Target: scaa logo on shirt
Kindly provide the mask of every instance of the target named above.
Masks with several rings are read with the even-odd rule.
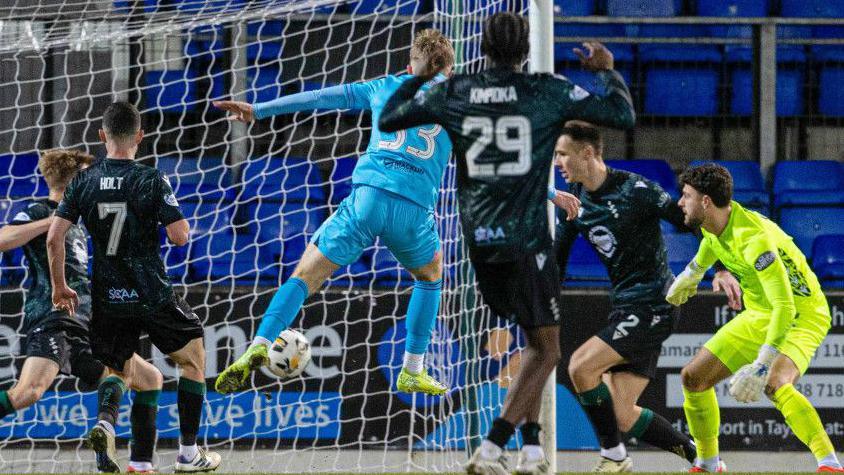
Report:
[[[486,227],[480,226],[475,229],[475,242],[480,243],[494,241],[499,240],[506,239],[506,235],[501,227],[494,228],[490,227]]]
[[[110,288],[108,292],[108,297],[110,301],[115,302],[135,302],[139,300],[139,296],[138,292],[134,289],[116,288]]]

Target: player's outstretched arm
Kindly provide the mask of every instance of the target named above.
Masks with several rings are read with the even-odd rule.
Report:
[[[301,111],[347,109],[368,109],[370,105],[369,100],[372,93],[383,83],[382,79],[362,83],[346,84],[328,87],[323,89],[292,94],[267,102],[252,104],[236,101],[215,101],[211,104],[230,113],[229,119],[247,123],[277,115],[288,114]]]
[[[60,217],[54,217],[49,229],[46,243],[52,288],[52,301],[54,306],[60,309],[67,310],[70,315],[74,315],[78,300],[76,292],[68,287],[65,276],[65,236],[73,223]]]
[[[8,224],[0,228],[0,252],[9,251],[23,246],[33,239],[47,232],[52,221],[52,217],[42,219],[24,224]]]
[[[414,99],[418,90],[423,86],[428,79],[420,76],[415,76],[402,84],[393,94],[384,106],[378,125],[380,130],[386,132],[392,132],[427,124],[437,123],[437,117],[433,112],[430,104],[431,100],[444,86],[440,85],[433,87],[418,98]]]
[[[635,113],[630,92],[623,78],[614,68],[614,60],[611,52],[599,42],[587,42],[582,44],[587,52],[575,48],[575,52],[580,57],[582,66],[586,69],[597,72],[597,78],[602,82],[607,94],[600,96],[591,94],[581,100],[575,100],[575,114],[569,118],[584,120],[599,125],[622,129],[627,129],[635,126]]]

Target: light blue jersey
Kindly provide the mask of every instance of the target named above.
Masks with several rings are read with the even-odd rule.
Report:
[[[352,176],[353,185],[367,185],[395,193],[427,209],[435,209],[440,183],[452,149],[451,143],[445,131],[438,125],[423,126],[392,133],[382,132],[376,127],[383,107],[393,92],[412,75],[386,76],[372,81],[342,85],[287,96],[265,103],[256,104],[253,109],[256,119],[304,110],[327,109],[342,109],[371,110],[373,123],[370,141],[366,151],[359,159]],[[445,76],[439,75],[422,88],[427,89],[434,83],[445,80]]]

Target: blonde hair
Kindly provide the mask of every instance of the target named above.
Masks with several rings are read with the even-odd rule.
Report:
[[[449,39],[444,36],[439,30],[433,29],[424,29],[417,34],[411,46],[410,57],[412,61],[417,60],[424,62],[431,70],[431,72],[438,72],[453,66],[455,61],[455,55],[453,47]]]
[[[81,151],[72,149],[53,149],[42,152],[38,164],[38,168],[40,172],[44,177],[49,187],[54,188],[63,189],[72,180],[79,170],[93,162],[94,156]]]

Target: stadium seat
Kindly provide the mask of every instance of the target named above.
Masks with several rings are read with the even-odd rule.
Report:
[[[769,0],[697,0],[695,10],[697,16],[728,17],[764,17],[768,16],[769,10]]]
[[[168,178],[177,196],[180,201],[201,201],[211,202],[230,198],[233,196],[231,176],[221,157],[188,157],[166,156],[157,158],[156,168],[163,172]]]
[[[800,207],[798,208],[786,208],[781,210],[779,223],[782,229],[793,238],[795,243],[810,260],[812,256],[814,240],[821,235],[844,234],[844,207]]]
[[[0,155],[0,198],[11,197],[17,197],[22,198],[35,196],[42,197],[47,195],[49,191],[45,181],[38,171],[37,166],[39,153],[24,153],[22,154],[6,154]]]
[[[609,286],[609,277],[607,273],[606,268],[591,245],[582,236],[578,236],[574,242],[570,251],[565,276],[565,286],[573,287],[592,286]]]
[[[261,241],[269,241],[275,239],[287,240],[300,238],[305,242],[309,241],[313,234],[326,218],[325,210],[317,208],[307,208],[303,204],[291,202],[280,206],[278,202],[267,202],[262,201],[255,203],[250,203],[247,207],[245,221],[250,224],[251,232],[255,233]]]
[[[23,262],[24,258],[24,253],[21,248],[17,248],[10,251],[0,253],[0,286],[4,286],[8,285],[15,286],[19,285],[24,282],[27,272]]]
[[[734,25],[714,25],[710,27],[711,35],[715,37],[731,38],[752,39],[753,35],[753,27],[748,25],[732,24]],[[781,45],[776,48],[776,60],[778,64],[789,63],[804,63],[807,59],[804,46],[798,44],[794,45]],[[727,44],[725,48],[725,59],[728,63],[749,65],[753,61],[752,46],[741,44]],[[784,39],[812,38],[812,27],[781,25],[777,29],[777,39]]]
[[[175,4],[178,11],[183,14],[200,14],[221,13],[225,12],[236,13],[243,8],[247,0],[169,0],[169,3]]]
[[[844,116],[844,90],[841,86],[844,82],[844,66],[825,66],[820,70],[819,79],[820,89],[818,101],[818,110],[823,115],[835,117],[840,117]]]
[[[277,64],[271,64],[267,65],[260,65],[256,67],[250,67],[247,71],[247,81],[248,85],[247,94],[247,101],[251,103],[266,102],[273,100],[284,95],[281,77],[281,71]]]
[[[785,17],[824,18],[844,18],[844,3],[839,1],[821,0],[780,0],[780,16]]]
[[[170,113],[180,113],[194,109],[196,101],[195,79],[189,70],[146,70],[143,75],[145,84],[144,91],[145,107]]]
[[[716,114],[718,110],[717,86],[719,79],[718,71],[711,69],[683,69],[668,67],[652,67],[647,70],[645,82],[645,98],[644,111],[648,114],[667,116],[710,116]]]
[[[692,234],[688,233],[663,233],[664,242],[666,246],[669,266],[674,274],[677,275],[684,270],[684,269],[695,256],[699,247],[700,242],[698,238]]]
[[[248,161],[243,168],[242,177],[243,188],[242,193],[243,198],[258,197],[265,200],[307,202],[313,204],[325,203],[326,198],[323,188],[323,181],[319,168],[306,159],[290,157],[286,158],[262,158]]]
[[[596,12],[596,0],[553,0],[554,16],[585,16],[594,15]]]
[[[374,13],[390,15],[394,14],[401,15],[412,15],[428,13],[429,9],[425,8],[424,2],[409,2],[401,0],[356,0],[356,5],[352,8],[353,14],[370,14]]]
[[[184,54],[189,58],[191,63],[196,62],[206,62],[221,57],[225,48],[225,35],[229,32],[220,26],[203,26],[186,31],[184,45]]]
[[[641,1],[619,0],[606,0],[607,15],[619,17],[666,17],[675,16],[679,14],[682,8],[682,0],[655,0]]]
[[[840,287],[844,286],[844,235],[839,234],[837,235],[823,235],[816,237],[813,244],[812,259],[812,268],[824,287]]]
[[[803,69],[796,67],[778,67],[776,81],[776,112],[778,116],[794,116],[803,114],[804,108],[803,92],[804,78]],[[752,72],[750,68],[740,67],[733,70],[731,76],[731,96],[730,109],[733,114],[742,115],[750,115],[752,111]]]
[[[357,162],[357,158],[353,157],[335,158],[330,177],[330,202],[333,206],[338,204],[351,193],[352,185],[352,174]]]
[[[733,199],[747,208],[762,212],[767,215],[769,211],[770,201],[770,196],[766,188],[758,163],[754,161],[720,161],[716,163],[728,169],[733,179]],[[689,166],[693,167],[712,162],[702,161],[692,161]]]
[[[659,184],[664,190],[676,198],[680,197],[677,182],[677,178],[673,171],[666,161],[657,159],[637,159],[635,160],[606,160],[606,164],[613,168],[629,171],[640,175]]]
[[[576,63],[580,60],[572,50],[574,48],[582,48],[583,41],[599,38],[625,37],[625,30],[622,25],[610,24],[592,24],[563,22],[554,24],[555,37],[576,37],[582,39],[578,42],[555,42],[554,47],[555,62],[571,62]],[[634,58],[633,47],[629,44],[619,44],[607,43],[607,47],[611,50],[617,63],[631,63]]]
[[[286,23],[278,20],[270,20],[266,21],[247,24],[247,34],[249,38],[247,48],[247,61],[251,64],[269,61],[278,61],[282,58],[283,42],[283,36]]]
[[[191,273],[194,280],[224,283],[226,279],[234,278],[234,282],[242,285],[258,283],[262,281],[270,281],[278,279],[280,272],[278,261],[273,260],[271,253],[259,252],[259,243],[254,235],[249,234],[233,233],[232,228],[228,227],[216,232],[207,239],[190,244],[190,259]]]
[[[844,45],[811,45],[811,49],[813,60],[818,63],[844,63]],[[844,27],[828,25],[813,26],[812,33],[812,37],[818,39],[839,38],[844,38]]]
[[[699,68],[709,63],[720,63],[722,59],[722,53],[716,45],[706,45],[663,43],[646,43],[639,46],[639,58],[643,63],[660,62],[685,62],[684,66],[688,68]],[[660,25],[646,24],[640,25],[632,24],[625,27],[625,33],[627,37],[660,38],[707,37],[710,33],[707,27],[699,25]]]
[[[844,163],[830,160],[815,160],[811,161],[778,161],[774,168],[773,187],[774,205],[777,209],[790,206],[811,206],[844,205]]]

